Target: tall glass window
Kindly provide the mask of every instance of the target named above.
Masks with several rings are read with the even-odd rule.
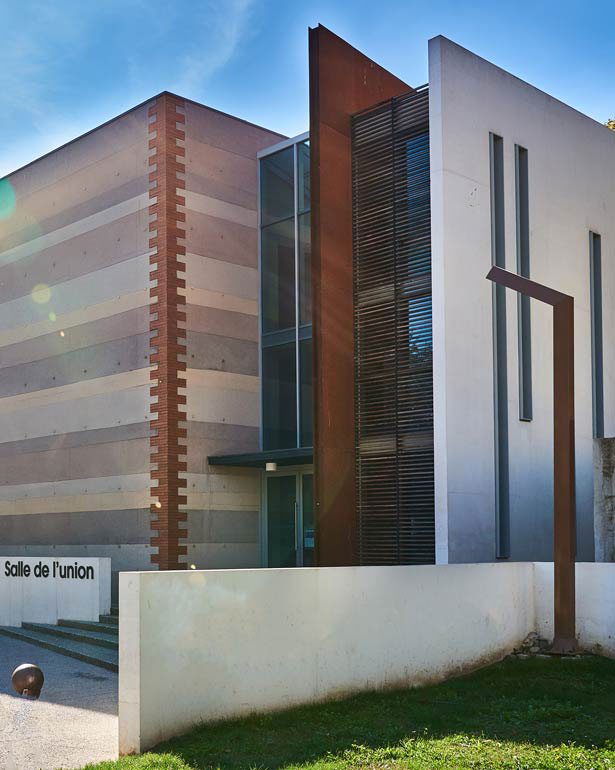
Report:
[[[603,337],[602,304],[601,239],[601,235],[590,231],[590,291],[591,313],[592,352],[593,429],[594,438],[604,438],[604,432]]]
[[[295,323],[295,231],[293,219],[286,219],[263,228],[261,239],[261,274],[262,298],[261,309],[263,335],[294,329]]]
[[[520,276],[530,279],[530,239],[529,216],[528,161],[528,150],[515,144],[516,207],[517,261],[517,271]],[[518,357],[519,379],[519,419],[523,421],[532,421],[532,415],[531,324],[530,297],[518,293]]]
[[[506,288],[494,283],[492,290],[492,310],[494,361],[495,476],[496,544],[496,558],[508,558],[510,554],[509,456],[508,431],[507,341],[506,310]],[[504,139],[490,132],[489,137],[490,161],[491,223],[492,243],[492,263],[499,267],[506,268],[505,247],[505,191],[504,168]]]
[[[262,362],[262,438],[264,450],[312,446],[312,344],[311,265],[310,240],[310,186],[309,141],[305,135],[260,153],[261,338]]]

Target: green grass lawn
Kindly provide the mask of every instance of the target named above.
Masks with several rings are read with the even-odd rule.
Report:
[[[404,768],[415,770],[487,770],[493,768],[516,770],[615,770],[615,661],[594,657],[575,659],[510,659],[476,673],[435,686],[420,689],[365,694],[327,704],[294,709],[280,713],[206,726],[159,746],[153,753],[89,766],[87,770],[233,770],[299,768],[303,770],[394,770]]]

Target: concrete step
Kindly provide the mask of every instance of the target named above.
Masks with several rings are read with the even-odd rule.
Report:
[[[44,634],[61,639],[69,639],[86,644],[105,647],[117,650],[118,646],[118,640],[117,635],[113,637],[106,633],[101,633],[98,629],[94,630],[90,629],[85,630],[81,629],[67,628],[63,626],[56,625],[31,623],[23,622],[22,628]]]
[[[114,637],[117,643],[118,628],[118,624],[109,624],[92,621],[77,621],[60,619],[57,626],[72,629],[79,629],[85,631],[91,631],[108,635]]]
[[[113,624],[117,626],[119,623],[119,616],[112,614],[107,615],[100,615],[100,622],[109,625]]]
[[[113,672],[118,672],[118,651],[104,646],[100,646],[80,641],[52,636],[47,633],[26,628],[8,627],[0,626],[0,634],[45,648],[66,656],[71,657]]]

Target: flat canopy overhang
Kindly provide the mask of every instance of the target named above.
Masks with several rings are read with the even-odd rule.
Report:
[[[245,467],[265,469],[266,463],[273,462],[280,466],[310,465],[313,461],[313,448],[298,448],[264,451],[252,453],[221,455],[208,456],[208,461],[209,465],[240,467]]]

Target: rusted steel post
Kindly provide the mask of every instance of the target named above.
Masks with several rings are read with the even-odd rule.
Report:
[[[572,298],[568,297],[554,306],[553,350],[554,360],[554,632],[553,652],[570,653],[576,649],[575,617],[576,500],[575,487],[575,426],[574,403],[574,307]]]
[[[575,476],[574,352],[574,301],[572,297],[535,282],[494,266],[487,275],[488,279],[550,305],[554,308],[553,345],[554,367],[554,635],[552,652],[563,654],[574,652],[576,648],[575,607],[576,509]]]

